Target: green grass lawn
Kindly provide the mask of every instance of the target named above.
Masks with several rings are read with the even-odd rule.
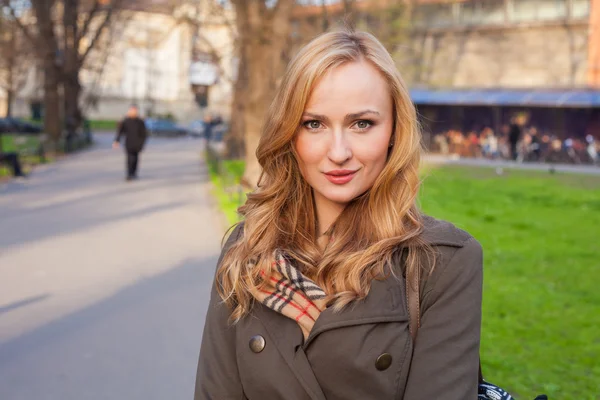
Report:
[[[430,215],[449,220],[474,235],[483,244],[485,261],[483,328],[481,353],[484,372],[489,380],[505,387],[521,399],[530,399],[543,392],[556,399],[600,399],[600,238],[600,177],[513,171],[497,176],[493,169],[474,169],[453,167],[428,171],[421,195],[422,208]]]
[[[240,191],[239,183],[243,173],[244,167],[244,161],[240,160],[230,160],[224,161],[219,164],[216,160],[212,160],[208,152],[206,156],[210,178],[213,184],[213,188],[212,193],[215,198],[220,208],[225,215],[229,225],[232,225],[240,219],[237,213],[237,208],[242,204],[245,199],[245,194]]]
[[[433,216],[451,221],[476,237],[484,247],[485,269],[483,325],[481,354],[484,374],[488,380],[502,386],[520,399],[533,399],[537,394],[546,393],[551,399],[590,400],[600,397],[600,177],[507,170],[500,176],[492,168],[443,167],[427,170],[420,199],[423,210]],[[236,221],[237,196],[228,196],[223,187],[224,181],[213,173],[216,194],[231,223]],[[240,175],[244,165],[235,161],[228,169]]]
[[[118,126],[118,121],[114,120],[90,120],[90,128],[92,131],[97,130],[116,130],[117,124]]]
[[[116,130],[119,120],[89,120],[91,130]],[[32,122],[38,125],[43,126],[43,120],[34,120],[30,118],[24,118],[25,122],[26,121]]]

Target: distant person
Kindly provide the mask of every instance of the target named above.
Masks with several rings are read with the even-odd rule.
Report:
[[[531,142],[529,146],[530,157],[532,161],[539,161],[541,157],[541,140],[537,128],[533,127],[529,129],[529,134],[531,138]]]
[[[589,135],[586,135],[587,149],[586,149],[592,163],[595,164],[598,162],[598,154],[596,146],[595,138],[591,134],[587,134]]]
[[[13,177],[18,178],[25,178],[26,176],[22,169],[19,158],[17,153],[11,152],[3,153],[0,148],[0,163],[8,164],[11,170]]]
[[[512,160],[517,160],[518,155],[519,153],[517,148],[517,144],[518,144],[521,138],[522,130],[520,124],[520,118],[514,117],[510,125],[508,137],[510,146],[510,153]]]
[[[434,136],[434,144],[435,142],[437,148],[441,154],[446,155],[449,153],[449,147],[448,140],[445,134],[438,134]]]
[[[130,106],[125,118],[119,125],[116,137],[113,143],[113,148],[118,149],[120,146],[120,141],[121,137],[125,136],[125,148],[127,153],[126,174],[126,180],[130,181],[138,178],[137,172],[139,155],[143,148],[147,137],[147,130],[144,122],[138,115],[138,108],[135,106]]]
[[[208,113],[204,116],[203,121],[205,126],[204,129],[204,137],[207,142],[211,140],[212,139],[212,135],[213,123],[212,116]]]
[[[222,142],[223,138],[227,130],[227,126],[222,117],[218,114],[212,117],[211,126],[211,141]]]
[[[2,127],[0,127],[0,163],[6,164],[10,167],[13,177],[18,178],[23,178],[27,175],[24,173],[20,162],[18,153],[14,152],[4,152],[2,148],[2,133],[3,135]]]
[[[498,150],[499,148],[498,143],[498,139],[495,135],[493,130],[487,126],[481,133],[483,146],[483,152],[486,157],[494,159],[498,156]]]
[[[574,140],[570,137],[569,137],[563,141],[563,149],[565,153],[566,153],[568,157],[570,162],[577,164],[580,164],[580,160],[575,150],[574,145]]]

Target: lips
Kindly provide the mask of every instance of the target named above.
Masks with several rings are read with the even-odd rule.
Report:
[[[342,185],[347,183],[351,181],[355,176],[358,170],[332,170],[324,173],[326,178],[331,182],[337,185]]]

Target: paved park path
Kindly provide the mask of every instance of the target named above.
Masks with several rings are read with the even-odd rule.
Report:
[[[201,142],[187,139],[152,140],[141,158],[141,180],[130,183],[124,181],[124,154],[110,149],[111,135],[96,135],[98,143],[93,149],[39,169],[26,181],[0,184],[0,400],[192,399],[196,364],[210,287],[223,231],[222,223],[210,202],[206,171],[200,160]]]

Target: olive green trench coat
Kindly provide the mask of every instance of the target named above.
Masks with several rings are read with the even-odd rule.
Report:
[[[353,307],[334,314],[330,308],[322,312],[306,341],[297,323],[257,302],[252,314],[235,325],[228,324],[229,311],[213,288],[203,335],[196,381],[195,400],[284,400],[365,400],[369,399],[426,400],[469,400],[477,398],[482,291],[482,250],[480,244],[467,233],[448,223],[425,217],[424,238],[432,244],[438,253],[434,272],[421,282],[421,326],[414,344],[410,336],[405,283],[393,277],[373,282],[368,296]],[[243,230],[238,226],[224,246],[224,252]]]

